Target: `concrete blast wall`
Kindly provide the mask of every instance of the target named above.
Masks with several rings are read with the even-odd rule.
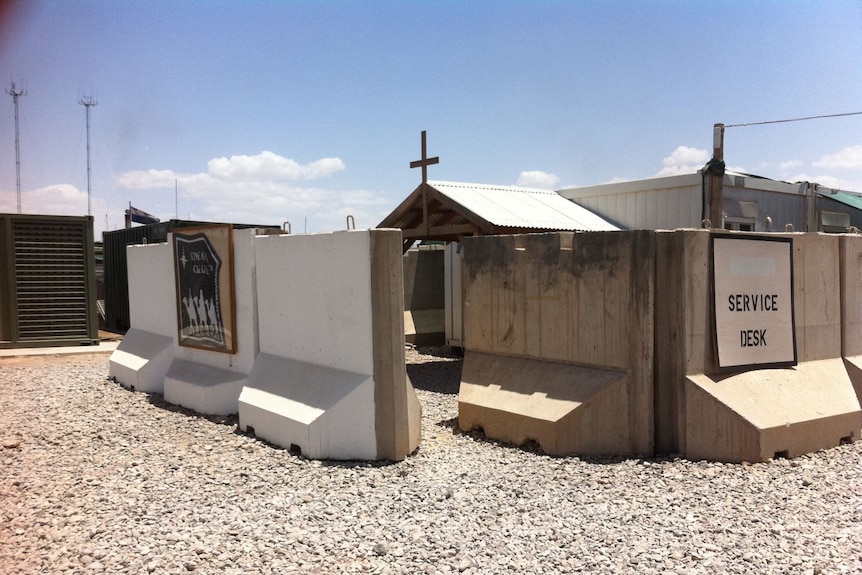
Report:
[[[111,373],[122,385],[146,392],[164,393],[166,400],[205,413],[239,413],[241,429],[253,428],[258,436],[284,447],[298,446],[307,457],[345,459],[402,459],[418,447],[421,409],[405,371],[401,239],[399,230],[369,230],[305,236],[255,236],[252,229],[233,233],[236,352],[224,353],[178,345],[176,297],[173,266],[174,256],[171,243],[128,247],[131,329],[110,360]]]
[[[257,355],[257,315],[254,264],[254,229],[236,230],[233,236],[235,275],[236,328],[237,350],[233,355],[178,345],[176,295],[174,279],[172,242],[167,243],[127,246],[130,317],[131,328],[110,360],[111,375],[124,385],[139,391],[164,394],[166,401],[208,414],[230,414],[238,411],[237,400]]]
[[[238,411],[238,399],[256,359],[259,350],[258,337],[258,309],[257,304],[255,251],[256,229],[233,230],[234,293],[236,353],[231,354],[177,345],[175,349],[175,358],[165,378],[164,396],[168,402],[192,409],[200,413],[230,415]],[[171,303],[175,302],[176,297],[172,291]],[[173,234],[169,234],[169,242],[173,241]]]
[[[406,373],[404,349],[403,296],[401,237],[399,230],[372,230],[307,236],[272,236],[258,238],[257,255],[258,304],[263,311],[260,332],[260,354],[239,401],[240,427],[252,427],[256,435],[283,447],[298,446],[309,458],[401,460],[418,447],[421,409]]]
[[[533,439],[550,454],[649,455],[653,453],[680,453],[690,458],[729,461],[763,461],[777,455],[789,457],[859,439],[862,419],[858,397],[862,380],[862,237],[791,233],[792,241],[792,271],[784,285],[792,287],[796,322],[787,324],[791,340],[795,336],[797,365],[778,362],[760,369],[748,366],[719,370],[714,330],[711,233],[705,230],[679,230],[670,232],[637,231],[472,238],[464,242],[465,356],[459,399],[459,426],[464,430],[481,427],[489,437],[517,444]],[[738,238],[758,238],[753,234],[739,234]]]
[[[535,439],[548,454],[583,454],[651,455],[653,451],[653,366],[654,234],[646,231],[619,232],[565,233],[469,238],[464,241],[463,277],[466,351],[459,397],[459,425],[463,431],[479,427],[490,437],[517,444]]]
[[[853,384],[858,399],[862,404],[862,237],[854,235],[846,235],[841,237],[840,250],[841,266],[841,288],[842,296],[841,300],[842,332],[842,353],[847,370]]]
[[[764,461],[777,455],[791,457],[859,438],[862,415],[841,356],[841,303],[839,246],[843,238],[818,234],[793,234],[793,284],[798,365],[792,367],[742,370],[728,373],[718,371],[713,334],[710,271],[710,235],[709,231],[684,230],[658,233],[656,320],[656,448],[659,453],[681,453],[690,458],[729,461]]]
[[[127,246],[130,314],[130,327],[117,349],[110,357],[109,365],[110,375],[126,387],[142,392],[163,394],[165,375],[174,359],[177,335],[176,331],[175,287],[173,282],[172,249],[169,243]]]

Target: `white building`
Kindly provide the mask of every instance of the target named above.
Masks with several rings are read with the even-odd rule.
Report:
[[[862,196],[831,189],[809,182],[790,183],[747,174],[727,171],[724,176],[722,198],[723,209],[721,227],[725,229],[747,231],[787,231],[791,225],[793,231],[849,232],[851,227],[862,228]],[[709,176],[698,170],[696,173],[557,190],[559,194],[625,229],[666,229],[700,227],[708,212]]]

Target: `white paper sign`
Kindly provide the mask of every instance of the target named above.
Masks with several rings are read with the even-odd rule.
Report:
[[[797,360],[794,321],[792,251],[792,239],[763,237],[714,235],[712,239],[715,324],[715,338],[719,368],[760,367],[774,367],[795,365]]]

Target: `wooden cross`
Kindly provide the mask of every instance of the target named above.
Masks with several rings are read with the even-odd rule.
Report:
[[[427,166],[439,163],[439,157],[427,158],[426,137],[426,131],[421,131],[421,147],[422,159],[410,162],[410,168],[422,167],[422,184],[427,183]]]

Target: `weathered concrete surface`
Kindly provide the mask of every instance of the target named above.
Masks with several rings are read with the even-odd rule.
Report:
[[[614,452],[630,440],[625,436],[626,426],[619,425],[619,406],[626,403],[626,372],[475,352],[471,352],[465,357],[459,395],[459,423],[462,429],[482,428],[487,436],[520,446],[529,441],[537,441],[546,452],[554,454],[573,453],[588,455],[601,455]]]
[[[729,461],[763,461],[777,455],[789,457],[858,439],[862,425],[862,412],[841,358],[841,330],[838,237],[818,234],[793,234],[794,295],[798,366],[781,369],[758,369],[722,375],[717,371],[711,321],[709,231],[681,230],[659,233],[657,245],[656,352],[656,450],[663,453],[681,453],[690,458]]]
[[[842,355],[858,399],[862,404],[862,236],[854,235],[842,235],[840,243],[841,273],[841,279]]]
[[[858,410],[852,410],[856,399],[846,371],[839,360],[818,360],[801,363],[793,369],[771,369],[748,371],[724,378],[693,374],[686,378],[684,392],[688,426],[684,453],[688,458],[724,461],[764,461],[777,456],[792,457],[859,439],[860,419]]]
[[[481,426],[489,437],[519,443],[534,438],[546,452],[558,455],[585,453],[651,455],[653,451],[653,362],[654,234],[645,230],[607,233],[561,233],[469,238],[464,242],[465,346],[464,374],[459,395],[459,426],[464,430]]]

